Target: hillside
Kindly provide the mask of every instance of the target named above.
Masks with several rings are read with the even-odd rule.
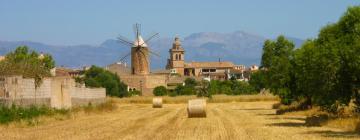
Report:
[[[236,64],[245,64],[243,65],[259,64],[261,55],[263,42],[267,38],[257,35],[255,35],[241,31],[235,31],[237,32],[227,33],[205,32],[191,34],[181,40],[186,52],[185,57],[186,61],[218,61],[219,58],[224,61],[232,61]],[[115,39],[109,39],[98,45],[85,45],[63,46],[59,46],[49,45],[37,42],[25,41],[0,41],[0,55],[3,55],[20,45],[26,45],[38,51],[46,53],[51,53],[54,57],[58,66],[75,67],[94,65],[104,66],[111,63],[118,61],[121,57],[130,52],[130,47],[119,44]],[[173,37],[163,37],[150,42],[150,46],[153,51],[159,53],[161,57],[153,56],[151,58],[151,67],[154,69],[164,68],[169,55],[168,50],[172,47]],[[299,46],[304,40],[289,37],[292,40]],[[128,57],[127,62],[131,61]]]

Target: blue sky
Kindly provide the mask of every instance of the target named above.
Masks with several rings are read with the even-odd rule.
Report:
[[[97,45],[108,39],[116,38],[117,35],[120,34],[129,38],[133,37],[132,25],[137,22],[141,23],[144,35],[154,32],[159,32],[161,37],[172,37],[176,35],[184,37],[197,32],[230,32],[240,30],[260,35],[269,38],[274,38],[280,34],[303,39],[316,37],[320,28],[326,24],[336,22],[349,6],[354,5],[359,5],[360,1],[356,0],[247,0],[228,0],[226,1],[214,0],[129,0],[24,0],[0,0],[0,40],[7,41],[12,41],[27,40],[41,42],[56,45],[69,45],[86,44]]]

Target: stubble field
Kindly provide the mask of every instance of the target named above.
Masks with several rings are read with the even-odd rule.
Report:
[[[24,126],[18,125],[0,126],[0,140],[17,139],[46,139],[50,140],[63,139],[74,139],[78,140],[85,139],[129,139],[145,140],[152,139],[156,140],[193,139],[215,140],[224,139],[242,139],[246,140],[253,139],[284,139],[288,140],[291,139],[312,139],[316,140],[323,139],[360,139],[359,135],[333,128],[321,127],[308,127],[304,126],[304,116],[294,116],[274,115],[276,111],[270,108],[275,101],[263,101],[259,102],[241,102],[219,103],[209,103],[207,106],[207,118],[187,118],[186,104],[164,104],[163,108],[152,109],[151,104],[140,104],[118,103],[116,110],[110,112],[96,113],[82,113],[70,116],[63,120],[49,120],[34,126]]]

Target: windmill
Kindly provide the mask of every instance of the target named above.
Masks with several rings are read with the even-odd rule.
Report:
[[[117,38],[119,42],[123,44],[131,47],[131,52],[123,56],[120,60],[122,62],[126,59],[131,55],[131,73],[135,75],[144,75],[149,74],[150,69],[149,54],[156,55],[154,56],[159,56],[158,54],[153,52],[149,50],[148,43],[152,38],[158,37],[159,34],[157,33],[152,34],[150,37],[145,40],[141,37],[141,25],[136,23],[133,27],[135,36],[135,40],[131,41],[121,35]]]

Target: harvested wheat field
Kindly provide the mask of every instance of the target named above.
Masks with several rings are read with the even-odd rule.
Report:
[[[274,139],[278,140],[285,139],[287,140],[292,139],[306,140],[311,139],[317,140],[322,139],[360,139],[360,137],[356,134],[333,128],[319,127],[304,127],[304,117],[274,115],[275,111],[271,107],[274,102],[267,101],[267,102],[207,103],[207,118],[187,118],[186,104],[163,104],[163,108],[152,108],[152,104],[123,104],[117,103],[118,108],[114,111],[101,113],[79,114],[70,117],[64,120],[52,120],[33,126],[22,126],[16,125],[0,126],[0,140],[19,139],[46,139],[50,140],[63,139],[74,139],[78,140],[85,139],[136,139],[143,140],[152,139],[156,140],[193,139],[215,140],[224,139],[242,139],[246,140],[253,139]]]

